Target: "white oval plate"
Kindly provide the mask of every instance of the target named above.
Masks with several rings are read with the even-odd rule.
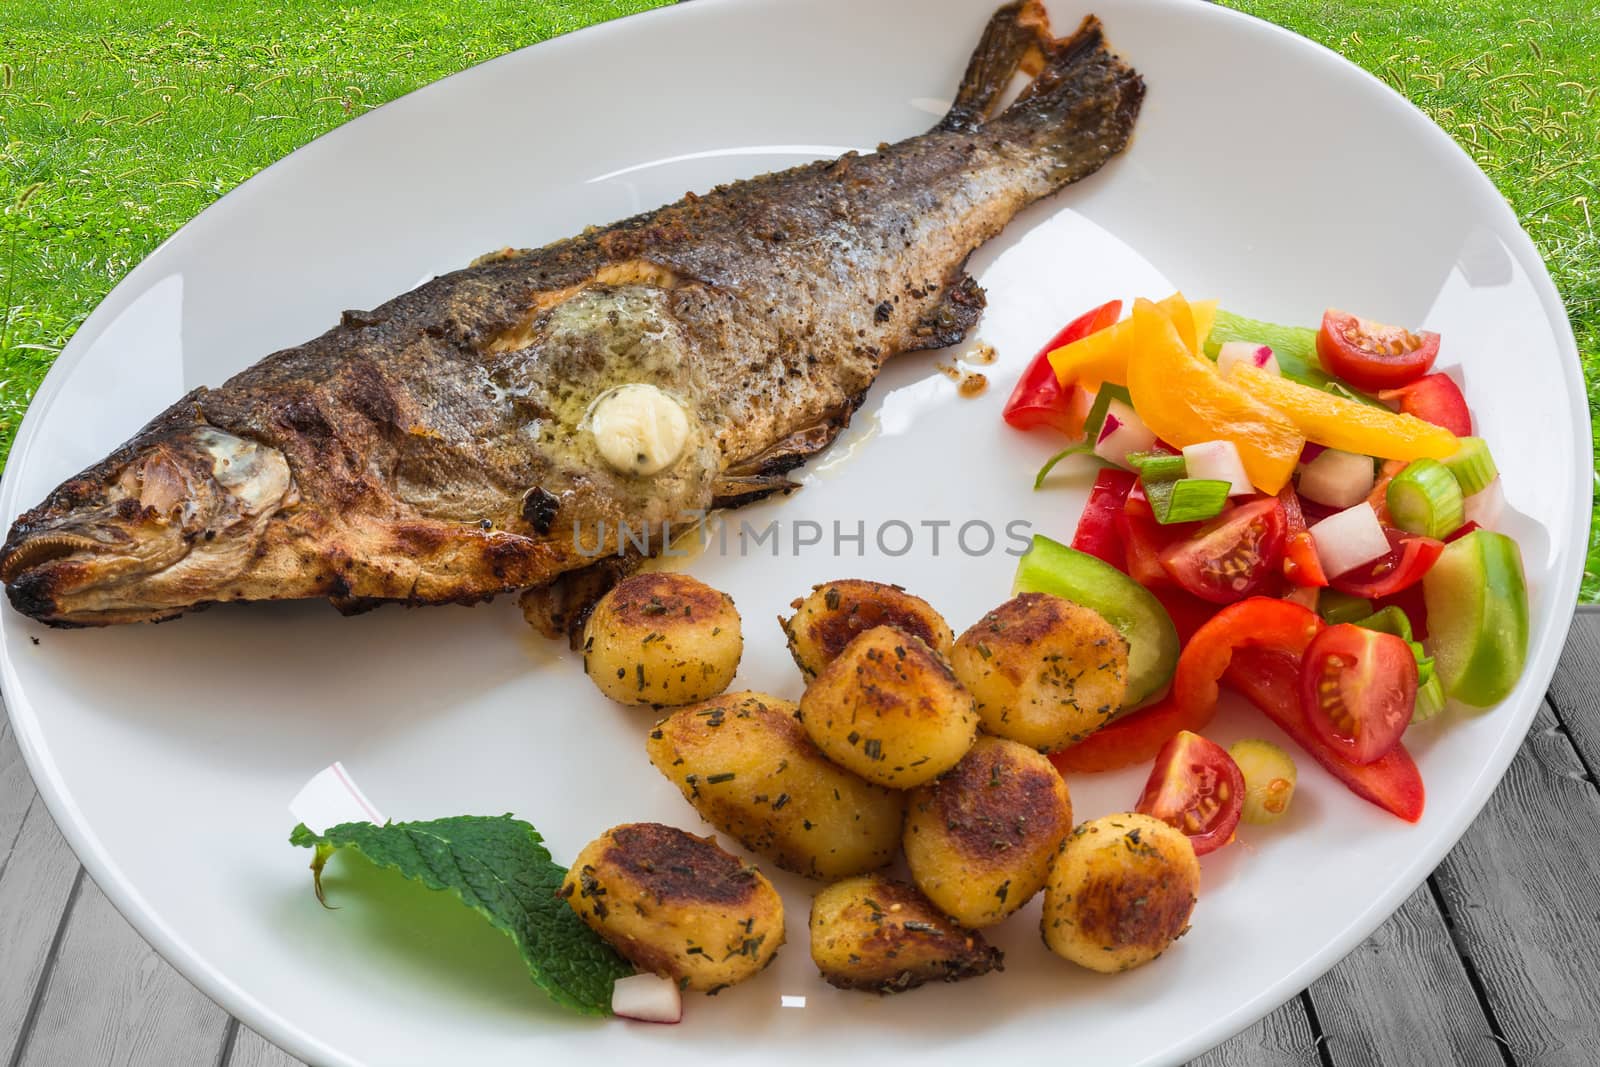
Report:
[[[1094,178],[1027,212],[974,260],[991,300],[978,334],[1000,351],[987,395],[962,400],[928,353],[895,360],[847,437],[809,471],[804,491],[734,517],[785,522],[778,550],[706,552],[690,568],[733,594],[747,621],[748,648],[738,685],[799,694],[774,616],[814,582],[849,574],[896,581],[930,598],[961,629],[1008,594],[1007,521],[1068,538],[1089,476],[1035,495],[1030,477],[1056,442],[1003,429],[999,410],[1024,361],[1066,317],[1110,297],[1184,290],[1260,317],[1313,324],[1327,304],[1436,330],[1502,468],[1533,591],[1531,664],[1512,699],[1489,715],[1452,717],[1412,741],[1430,793],[1423,822],[1411,827],[1352,797],[1306,758],[1293,817],[1207,860],[1193,931],[1157,964],[1111,979],[1076,970],[1039,946],[1036,902],[995,934],[1008,953],[1004,974],[885,999],[825,987],[806,956],[807,883],[784,877],[790,943],[769,972],[714,999],[691,998],[685,1026],[659,1027],[578,1019],[549,1007],[495,935],[436,906],[422,929],[390,909],[428,907],[341,859],[329,866],[333,913],[313,901],[304,852],[288,847],[286,801],[313,772],[340,758],[393,819],[511,811],[537,824],[562,860],[610,824],[641,820],[703,825],[644,758],[650,715],[599,699],[569,654],[532,636],[510,599],[479,609],[384,610],[346,620],[321,603],[219,609],[161,626],[58,633],[0,611],[4,686],[19,741],[49,807],[97,883],[159,951],[230,1012],[305,1059],[333,1064],[538,1064],[558,1054],[694,1065],[743,1049],[770,1063],[862,1063],[888,1049],[949,1063],[983,1052],[1072,1053],[1083,1063],[1173,1063],[1225,1038],[1298,991],[1379,925],[1438,862],[1487,799],[1524,735],[1559,654],[1578,582],[1589,510],[1588,421],[1574,344],[1555,289],[1501,197],[1443,133],[1380,83],[1308,41],[1206,3],[1097,3],[1113,42],[1145,75],[1150,91],[1132,148]],[[406,97],[324,137],[222,199],[139,266],[86,322],[49,375],[19,435],[0,505],[6,522],[192,386],[217,383],[267,352],[319,334],[344,308],[369,306],[495,246],[539,244],[724,181],[921,131],[950,94],[990,7],[986,0],[703,0],[596,28],[485,64]],[[1133,771],[1072,783],[1079,818],[1128,807],[1143,775]],[[996,525],[998,550],[968,558],[951,537],[969,519]],[[1219,740],[1277,732],[1237,707],[1218,719]],[[880,552],[871,531],[898,518],[917,536],[908,554]],[[831,544],[833,521],[869,530],[865,550]],[[798,520],[822,523],[823,544],[793,549]],[[1088,8],[1082,0],[1052,4],[1061,33]]]

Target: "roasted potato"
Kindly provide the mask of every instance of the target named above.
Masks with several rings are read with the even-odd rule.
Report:
[[[1066,784],[1047,758],[1023,744],[983,735],[952,770],[911,794],[903,844],[914,883],[943,912],[967,927],[985,927],[999,922],[1031,899],[1047,882],[1051,864],[1072,827],[1071,804]]]
[[[980,934],[960,927],[946,916],[911,885],[875,874],[845,880],[823,890],[813,899],[810,916],[811,955],[825,980],[838,987],[888,993],[900,992],[933,980],[955,981],[1002,969],[1003,952],[987,944]]]
[[[971,697],[960,685],[946,663],[920,639],[885,625],[859,634],[809,685],[800,701],[800,717],[809,736],[830,759],[873,783],[907,789],[928,782],[956,764],[972,745],[978,721]]]
[[[814,878],[835,879],[876,869],[892,860],[901,837],[905,801],[903,793],[868,783],[824,758],[796,719],[794,703],[757,692],[725,694],[702,704],[679,709],[650,731],[647,749],[651,762],[674,783],[707,821],[783,869]]]
[[[582,919],[625,958],[640,969],[677,980],[682,988],[713,993],[756,974],[769,963],[785,938],[782,901],[772,884],[756,869],[719,847],[715,840],[654,822],[617,825],[585,847],[574,861],[558,892]]]
[[[1046,594],[1024,593],[1001,605],[960,636],[951,654],[951,666],[974,698],[985,730],[1047,752],[1078,742],[1105,724],[1121,706],[1127,686],[1128,643],[1100,614],[1067,600]]]
[[[598,601],[585,626],[582,646],[584,670],[606,696],[623,704],[663,706],[682,705],[706,699],[725,690],[735,675],[744,648],[739,615],[730,597],[683,573],[650,572],[627,577]]]
[[[1109,973],[1129,970],[1156,958],[1185,931],[1198,895],[1200,868],[1192,847],[1184,834],[1152,816],[1130,813],[1107,815],[1077,827],[1053,863],[1044,898],[1042,932],[1046,945],[1060,956],[1092,970]]]
[[[949,656],[954,634],[944,619],[926,602],[896,586],[866,580],[848,579],[817,585],[807,597],[793,601],[794,615],[787,620],[780,618],[794,661],[808,680],[812,679],[860,633],[883,624],[917,637],[942,656]]]

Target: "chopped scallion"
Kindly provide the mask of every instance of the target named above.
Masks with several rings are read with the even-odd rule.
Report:
[[[1498,475],[1497,467],[1483,439],[1478,437],[1461,437],[1459,441],[1459,448],[1454,454],[1442,461],[1442,465],[1456,478],[1463,496],[1471,496],[1487,487]]]
[[[1219,515],[1226,504],[1231,486],[1229,482],[1209,479],[1182,478],[1174,481],[1147,483],[1144,488],[1147,499],[1158,522],[1164,524],[1172,524],[1206,520]]]
[[[1373,615],[1373,605],[1369,600],[1353,596],[1331,589],[1325,589],[1319,601],[1318,609],[1324,620],[1331,625],[1342,623],[1354,623]]]
[[[1141,478],[1147,485],[1156,482],[1174,481],[1184,477],[1186,473],[1186,466],[1183,456],[1164,452],[1150,451],[1129,452],[1126,458],[1129,464],[1139,472]]]
[[[1426,681],[1419,682],[1411,722],[1413,724],[1426,721],[1434,717],[1444,709],[1445,697],[1441,682],[1436,675],[1430,674]]]
[[[1407,532],[1433,538],[1442,538],[1460,527],[1464,520],[1464,500],[1462,488],[1456,477],[1445,465],[1434,459],[1422,458],[1409,463],[1389,484],[1386,495],[1387,508],[1397,527]]]

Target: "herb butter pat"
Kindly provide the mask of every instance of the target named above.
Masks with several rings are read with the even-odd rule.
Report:
[[[605,393],[596,402],[590,415],[589,426],[601,456],[609,466],[621,473],[643,476],[653,475],[675,463],[684,451],[689,435],[688,418],[681,404],[656,386],[637,383],[620,386]]]

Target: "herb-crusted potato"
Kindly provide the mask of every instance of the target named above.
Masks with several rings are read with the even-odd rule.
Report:
[[[997,607],[958,638],[951,655],[951,667],[974,698],[985,730],[1047,752],[1078,742],[1105,724],[1120,707],[1126,692],[1129,644],[1100,614],[1060,597],[1026,592]]]
[[[1185,931],[1197,897],[1200,867],[1188,839],[1179,831],[1152,816],[1130,813],[1107,815],[1077,827],[1053,865],[1045,895],[1041,932],[1048,947],[1059,955],[1092,970],[1109,973],[1129,970],[1156,958]]]
[[[996,924],[1031,899],[1047,882],[1051,864],[1072,827],[1071,802],[1066,784],[1047,758],[1023,744],[983,735],[953,769],[911,795],[903,843],[914,883],[942,911],[964,926],[981,927]]]
[[[759,693],[725,694],[699,705],[680,709],[657,724],[646,743],[649,758],[681,791],[707,821],[783,869],[814,878],[835,879],[876,869],[891,861],[901,838],[905,794],[866,782],[826,759],[796,720],[794,703]]]
[[[980,934],[960,927],[944,915],[912,885],[871,874],[842,881],[819,892],[813,900],[810,917],[811,955],[825,980],[838,987],[888,993],[903,991],[934,980],[955,981],[1002,969],[1003,953],[987,944]]]
[[[675,979],[683,989],[714,992],[752,976],[768,964],[785,939],[782,899],[760,871],[720,848],[712,838],[697,837],[679,829],[653,822],[615,826],[583,849],[573,863],[559,892],[580,917],[621,955],[642,970]]]
[[[582,647],[584,670],[606,696],[624,704],[664,706],[688,704],[714,696],[726,689],[735,675],[743,650],[740,617],[730,597],[683,573],[648,572],[626,578],[597,602],[585,627]]]
[[[883,624],[919,638],[942,656],[948,657],[954,636],[949,624],[925,601],[897,586],[859,579],[846,579],[817,585],[807,597],[792,602],[795,614],[787,620],[780,618],[792,656],[806,678],[812,679],[860,633]]]
[[[859,634],[809,685],[800,701],[800,717],[808,735],[830,759],[871,782],[896,788],[910,788],[926,783],[956,764],[972,745],[978,721],[972,698],[961,686],[947,664],[920,639],[885,625]]]

